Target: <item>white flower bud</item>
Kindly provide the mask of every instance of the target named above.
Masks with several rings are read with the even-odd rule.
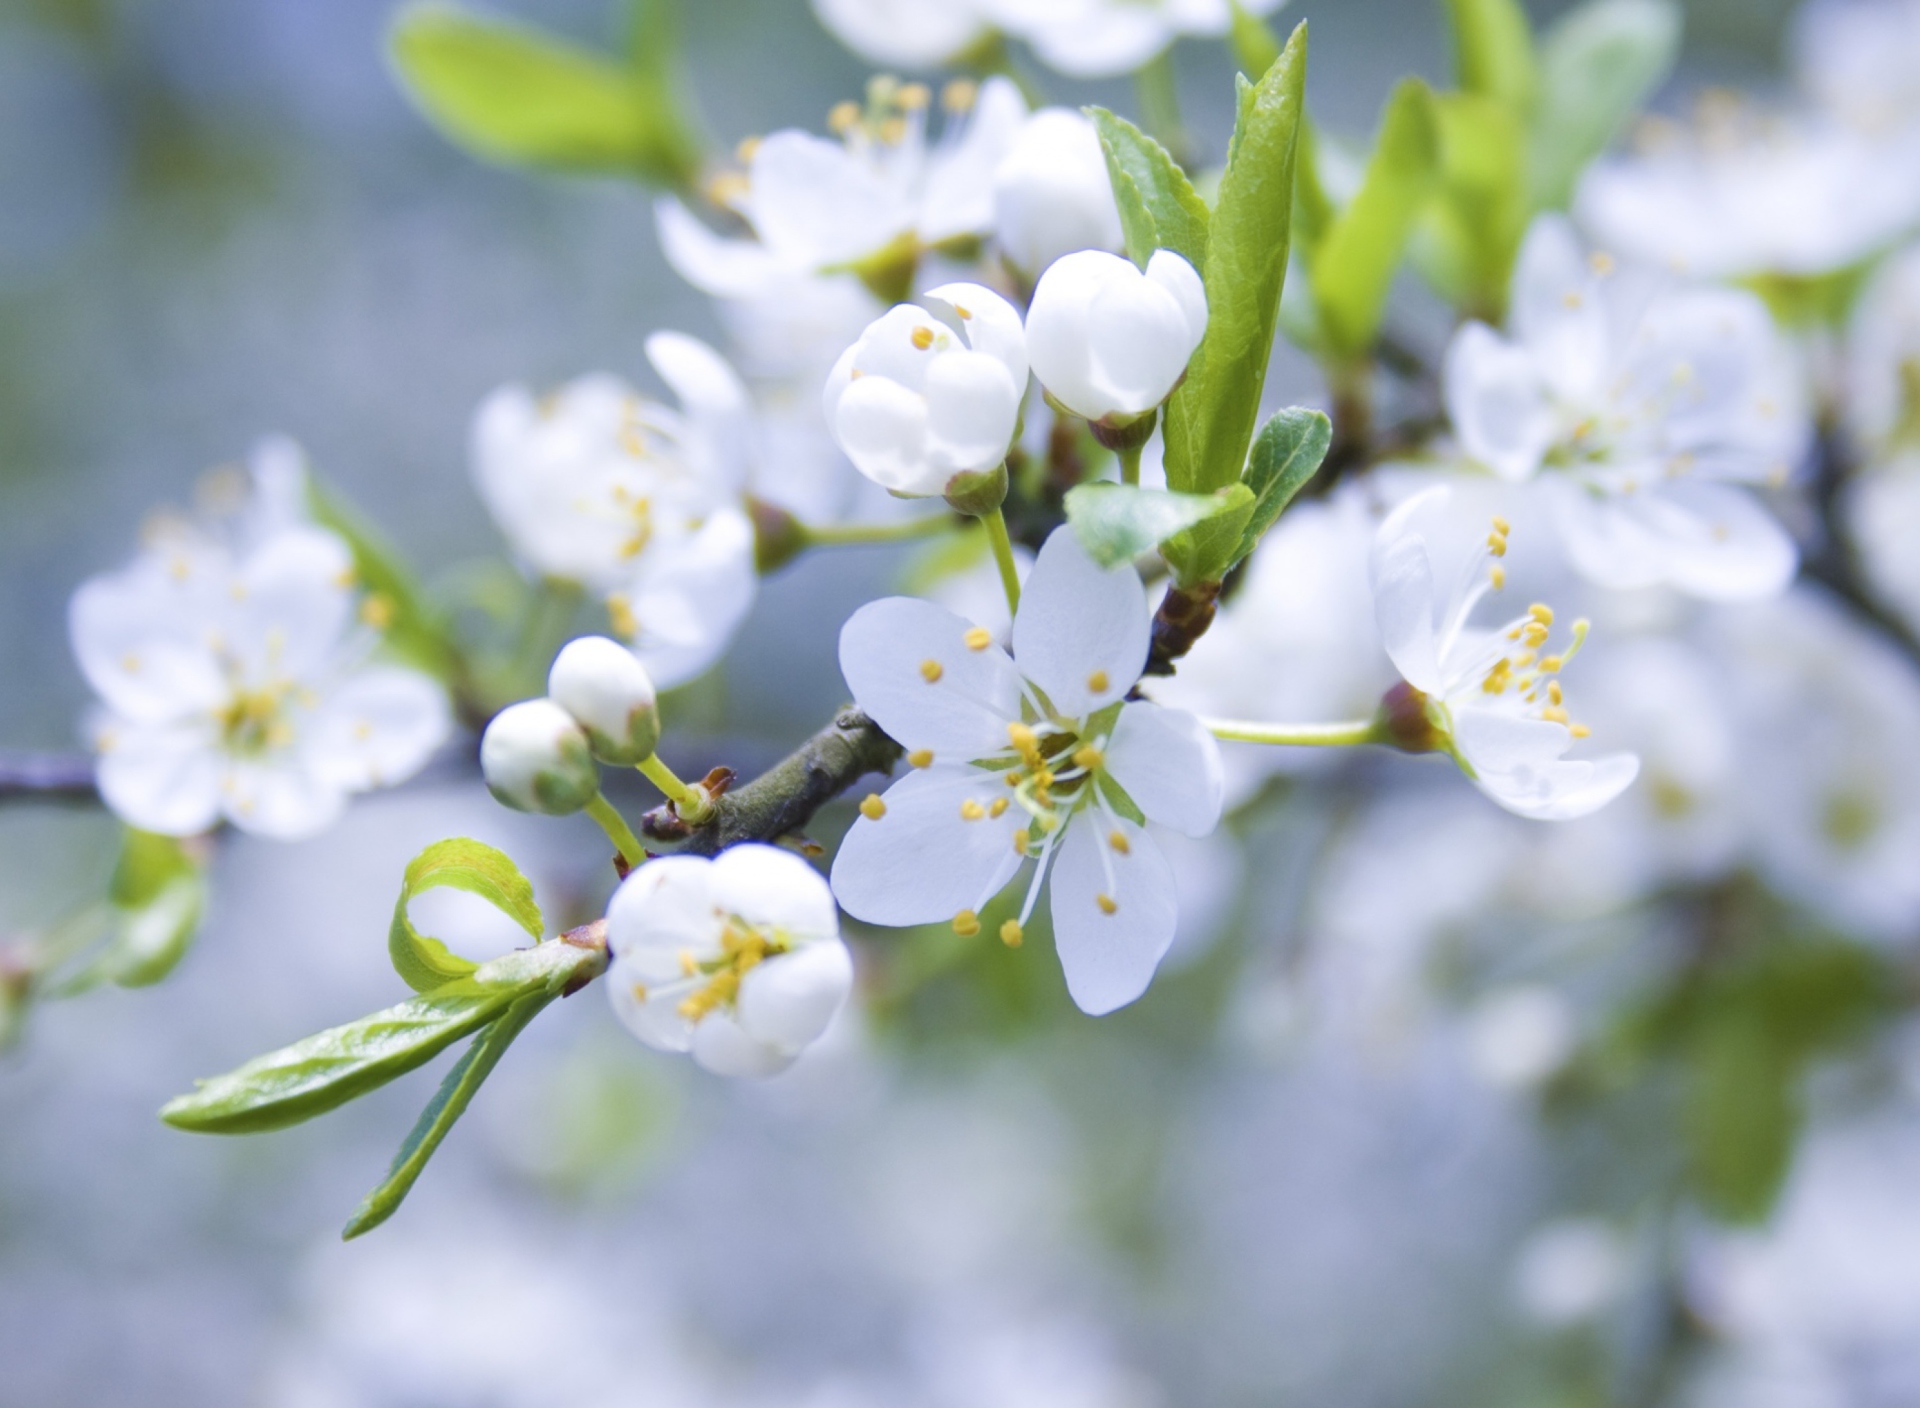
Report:
[[[995,235],[1002,252],[1017,268],[1036,276],[1065,254],[1088,249],[1119,251],[1123,246],[1123,232],[1099,138],[1092,122],[1076,111],[1050,107],[1033,114],[994,173]]]
[[[563,816],[581,810],[599,791],[599,779],[585,731],[566,710],[547,698],[517,703],[498,713],[488,726],[481,742],[481,765],[489,790],[500,803],[518,810]]]
[[[1200,274],[1180,255],[1163,249],[1154,253],[1144,274],[1126,259],[1093,249],[1068,255],[1049,266],[1036,288],[1027,317],[1027,340],[1034,374],[1055,400],[1089,421],[1129,421],[1157,408],[1178,384],[1206,329],[1208,310]]]
[[[630,650],[610,638],[595,636],[573,640],[558,653],[548,678],[548,697],[573,717],[586,732],[595,757],[608,764],[633,767],[654,753],[661,732],[654,686],[645,668]]]
[[[1001,296],[979,284],[955,283],[931,291],[919,305],[899,304],[873,323],[841,357],[826,382],[823,410],[835,439],[861,473],[895,493],[908,496],[939,496],[957,475],[988,472],[1003,464],[1014,435],[1029,373],[1019,313]]]

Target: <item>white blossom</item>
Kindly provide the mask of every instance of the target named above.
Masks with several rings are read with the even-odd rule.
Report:
[[[1020,915],[1002,925],[1001,939],[1016,944],[1050,868],[1054,939],[1074,1001],[1096,1016],[1129,1003],[1144,991],[1175,933],[1178,902],[1173,875],[1147,823],[1195,836],[1209,834],[1219,817],[1223,781],[1215,741],[1190,714],[1127,698],[1147,659],[1149,620],[1143,585],[1130,566],[1101,570],[1063,527],[1042,548],[1014,619],[1011,658],[987,631],[929,602],[899,597],[872,603],[855,613],[841,633],[840,665],[859,705],[905,748],[912,770],[883,795],[869,797],[834,862],[833,889],[848,912],[871,923],[900,926],[950,920],[962,935],[979,932],[979,913],[1029,859],[1037,861]]]
[[[1885,262],[1863,289],[1845,343],[1843,400],[1848,426],[1860,451],[1869,458],[1920,449],[1920,246],[1910,245]]]
[[[289,841],[317,834],[338,818],[350,794],[403,781],[418,770],[451,732],[450,714],[440,685],[418,671],[371,660],[389,604],[356,595],[352,554],[337,536],[295,518],[290,494],[270,491],[233,532],[217,534],[187,523],[163,523],[130,566],[83,583],[69,605],[69,635],[79,667],[104,705],[90,731],[100,752],[98,783],[108,805],[131,826],[172,835],[199,834],[224,819],[246,831]],[[266,461],[298,472],[282,446],[271,446]],[[280,479],[278,489],[299,493],[299,480]]]
[[[696,676],[721,656],[757,592],[753,529],[736,499],[745,479],[750,417],[745,389],[716,352],[683,334],[658,334],[647,341],[648,358],[682,402],[679,411],[641,398],[625,383],[605,373],[583,377],[542,398],[517,385],[494,391],[475,415],[472,452],[475,481],[497,525],[529,570],[545,577],[577,583],[605,600],[615,632],[628,640],[653,679],[665,688]]]
[[[1143,67],[1181,36],[1223,37],[1232,23],[1229,0],[972,0],[1007,31],[1028,41],[1044,64],[1076,78],[1124,74]],[[1249,13],[1263,16],[1279,8],[1285,0],[1240,0]]]
[[[1100,250],[1080,251],[1055,261],[1040,278],[1027,315],[1027,345],[1034,375],[1053,398],[1077,415],[1094,422],[1132,419],[1156,408],[1177,386],[1206,330],[1208,311],[1202,278],[1182,256],[1165,249],[1154,252],[1144,273],[1126,259]]]
[[[624,881],[608,905],[609,995],[618,1018],[644,1043],[664,1051],[689,1052],[706,1069],[727,1076],[769,1076],[785,1069],[825,1031],[851,991],[853,972],[850,953],[840,936],[837,911],[827,883],[800,857],[772,846],[749,844],[730,848],[713,859],[676,855],[648,861]]]
[[[946,64],[987,36],[987,26],[971,0],[813,0],[813,10],[823,25],[852,51],[875,64],[912,69],[934,69]]]
[[[1458,333],[1445,359],[1445,400],[1461,453],[1511,481],[1542,475],[1555,484],[1558,523],[1571,562],[1588,579],[1617,589],[1666,584],[1708,599],[1741,599],[1776,594],[1792,579],[1798,555],[1786,531],[1738,484],[1784,482],[1804,451],[1809,432],[1787,353],[1759,300],[1745,292],[1707,287],[1672,288],[1584,254],[1568,224],[1545,216],[1530,231],[1515,275],[1509,335],[1472,322]]]
[[[1032,114],[993,174],[995,240],[1003,254],[1018,269],[1035,278],[1063,255],[1086,249],[1120,252],[1125,241],[1100,140],[1092,122],[1078,111],[1049,107]]]
[[[1884,134],[1920,122],[1920,88],[1913,77],[1920,68],[1920,4],[1912,0],[1811,0],[1801,6],[1794,19],[1791,48],[1801,88],[1825,111],[1838,116],[1861,132]]]
[[[900,304],[869,326],[839,360],[828,378],[823,398],[826,419],[840,445],[860,472],[897,495],[944,495],[955,476],[991,471],[1003,463],[1014,438],[1028,378],[1026,343],[1018,311],[999,295],[979,284],[958,283],[935,288],[917,304]]]
[[[623,645],[604,637],[584,637],[568,643],[555,658],[548,677],[548,697],[571,715],[585,730],[596,758],[613,765],[634,766],[653,754],[661,730],[654,685],[636,656]]]
[[[1636,778],[1639,760],[1626,753],[1570,760],[1564,756],[1589,730],[1570,720],[1559,675],[1585,639],[1586,622],[1574,622],[1571,644],[1554,654],[1547,650],[1554,622],[1552,609],[1539,603],[1492,630],[1471,628],[1468,618],[1484,596],[1504,589],[1508,527],[1498,518],[1484,543],[1467,558],[1454,588],[1440,586],[1441,557],[1433,540],[1451,491],[1444,484],[1418,494],[1396,508],[1381,526],[1373,551],[1371,569],[1381,641],[1408,688],[1388,697],[1401,741],[1448,752],[1486,795],[1518,816],[1561,821],[1591,813],[1616,798]]]
[[[501,804],[523,811],[553,815],[568,815],[582,810],[599,792],[598,773],[586,730],[574,716],[554,701],[543,698],[516,703],[499,712],[489,723],[481,740],[480,765],[489,790]]]

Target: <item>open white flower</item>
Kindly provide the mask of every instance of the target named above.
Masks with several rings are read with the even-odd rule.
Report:
[[[1388,695],[1389,728],[1394,742],[1413,751],[1447,751],[1485,794],[1514,814],[1541,820],[1564,820],[1591,813],[1617,797],[1636,778],[1639,760],[1624,752],[1589,760],[1563,757],[1589,731],[1569,719],[1559,675],[1586,638],[1586,622],[1574,622],[1571,644],[1557,654],[1547,652],[1555,615],[1539,603],[1493,630],[1471,628],[1467,620],[1484,595],[1503,588],[1507,527],[1499,518],[1484,543],[1468,556],[1455,589],[1442,593],[1432,540],[1452,491],[1443,484],[1407,499],[1380,525],[1371,566],[1380,639],[1405,682]]]
[[[860,706],[905,749],[913,769],[884,794],[867,798],[833,865],[833,889],[847,912],[871,923],[902,926],[950,920],[962,935],[979,932],[978,914],[1030,858],[1037,862],[1019,917],[1002,925],[1002,941],[1017,943],[1050,867],[1054,937],[1070,992],[1081,1009],[1096,1016],[1125,1005],[1143,993],[1175,933],[1178,901],[1172,871],[1148,829],[1149,822],[1192,836],[1207,835],[1219,820],[1223,781],[1217,746],[1196,718],[1181,711],[1127,698],[1148,657],[1149,619],[1144,588],[1131,567],[1100,569],[1063,527],[1044,544],[1015,615],[1011,659],[987,631],[928,601],[896,597],[868,604],[849,620],[841,635],[840,666]]]
[[[976,7],[967,0],[813,0],[813,10],[823,25],[851,50],[875,64],[920,70],[942,67],[985,37],[987,27]]]
[[[1800,86],[1828,112],[1836,115],[1865,133],[1886,133],[1920,121],[1920,88],[1913,79],[1920,66],[1920,4],[1913,0],[1807,0],[1795,15],[1791,45]]]
[[[369,662],[378,634],[356,619],[353,560],[345,544],[332,533],[296,523],[239,544],[179,524],[170,525],[124,570],[93,578],[76,592],[68,612],[71,641],[80,668],[105,705],[92,732],[101,753],[97,781],[108,806],[134,827],[172,835],[195,835],[226,819],[247,832],[288,840],[312,836],[336,821],[350,794],[403,781],[417,771],[450,733],[450,714],[440,686],[419,671]],[[380,606],[371,599],[361,605],[368,622],[380,620]]]
[[[1709,600],[1745,599],[1777,593],[1790,582],[1798,558],[1791,538],[1747,492],[1730,485],[1785,481],[1810,435],[1786,351],[1758,299],[1741,291],[1706,287],[1662,288],[1598,256],[1588,259],[1565,220],[1544,216],[1529,233],[1515,274],[1509,337],[1475,322],[1458,333],[1445,361],[1445,400],[1461,452],[1510,481],[1549,471],[1557,486],[1556,513],[1568,554],[1579,572],[1601,585],[1625,589],[1664,583]]]
[[[900,304],[874,322],[841,357],[828,378],[824,394],[825,418],[837,441],[861,473],[898,495],[942,496],[955,476],[990,471],[1003,464],[1015,434],[1028,377],[1025,340],[1018,311],[999,295],[979,284],[955,283],[932,290],[917,304]]]
[[[1182,36],[1221,37],[1227,33],[1232,20],[1229,0],[974,0],[1001,28],[1028,41],[1044,64],[1076,78],[1122,75],[1142,67]],[[1241,0],[1246,11],[1262,16],[1278,9],[1285,0]]]
[[[498,389],[480,406],[473,429],[473,468],[479,491],[497,525],[529,570],[549,578],[574,582],[604,598],[615,631],[629,642],[655,682],[665,688],[698,675],[719,657],[756,596],[753,528],[736,500],[745,478],[751,416],[745,389],[717,352],[682,334],[657,334],[647,341],[648,358],[682,402],[678,411],[641,398],[625,383],[605,373],[583,377],[542,398],[517,385]]]
[[[1032,278],[1063,256],[1086,248],[1116,252],[1124,247],[1122,227],[1099,137],[1091,121],[1078,111],[1048,107],[1031,115],[993,176],[996,241],[1009,262]]]
[[[1027,315],[1027,342],[1033,373],[1053,398],[1075,414],[1094,422],[1131,420],[1157,408],[1178,384],[1207,327],[1208,310],[1202,278],[1182,256],[1165,249],[1154,252],[1144,273],[1123,257],[1095,249],[1070,254],[1052,263],[1038,283]]]
[[[844,102],[829,119],[839,140],[789,128],[744,145],[745,172],[717,191],[754,232],[750,239],[717,236],[671,197],[655,207],[664,249],[677,270],[695,286],[720,298],[755,299],[791,286],[793,278],[846,270],[890,250],[908,270],[924,250],[989,233],[994,215],[992,176],[1026,118],[1026,103],[1011,80],[998,76],[979,86],[950,84],[947,95],[948,120],[937,143],[927,139],[928,88],[876,78],[865,107]]]
[[[676,855],[646,862],[623,882],[608,904],[609,996],[618,1017],[641,1041],[662,1051],[689,1052],[705,1069],[727,1076],[769,1076],[785,1069],[826,1030],[852,989],[852,958],[839,933],[838,914],[827,883],[800,857],[767,845],[748,844],[728,849],[714,859]]]

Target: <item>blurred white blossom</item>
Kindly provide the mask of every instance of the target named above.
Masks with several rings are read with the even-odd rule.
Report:
[[[1124,74],[1146,65],[1182,36],[1222,37],[1228,32],[1232,13],[1229,0],[972,0],[1009,33],[1028,41],[1042,62],[1063,73],[1080,78]],[[1242,0],[1243,7],[1254,15],[1267,15],[1280,7],[1284,0]]]
[[[1118,253],[1124,244],[1120,218],[1099,137],[1091,121],[1081,113],[1067,108],[1045,108],[1029,116],[1012,146],[994,171],[995,238],[1002,255],[1030,278],[1036,278],[1061,256],[1089,248]]]

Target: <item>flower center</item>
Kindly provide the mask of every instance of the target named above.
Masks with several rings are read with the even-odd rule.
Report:
[[[790,951],[793,946],[789,937],[775,930],[752,925],[737,916],[727,916],[721,932],[719,956],[701,962],[688,949],[680,953],[684,981],[672,987],[687,990],[675,1008],[684,1019],[696,1024],[718,1008],[732,1009],[737,1001],[741,983],[747,974],[770,957]],[[644,989],[637,989],[635,995],[644,1001],[646,996]]]
[[[1013,791],[1014,800],[1032,817],[1033,826],[1016,833],[1016,848],[1028,855],[1033,844],[1056,832],[1067,819],[1093,796],[1094,781],[1104,765],[1104,756],[1098,744],[1084,741],[1077,728],[1049,721],[1037,727],[1024,723],[1008,724],[1011,752],[989,760],[990,767],[1005,763],[1004,780]]]
[[[293,727],[286,715],[285,704],[293,688],[292,681],[282,681],[257,689],[235,691],[216,714],[223,746],[229,753],[251,756],[284,746],[293,740]]]

